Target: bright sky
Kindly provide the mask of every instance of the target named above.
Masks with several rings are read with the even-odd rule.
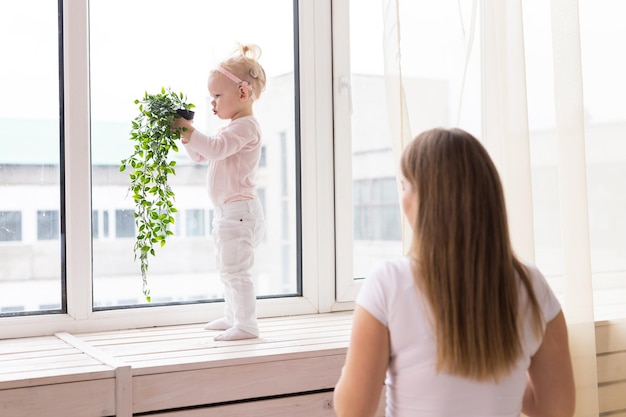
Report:
[[[240,0],[218,1],[194,0],[176,1],[163,0],[91,0],[92,109],[94,117],[105,119],[117,119],[124,116],[124,111],[135,111],[133,100],[141,97],[146,89],[150,92],[158,91],[162,85],[188,94],[190,101],[200,106],[206,105],[208,95],[206,85],[209,71],[222,60],[228,57],[238,43],[255,43],[263,49],[260,61],[269,77],[293,71],[293,13],[291,0],[273,0],[269,2],[254,0]],[[110,108],[109,103],[130,104],[116,111]],[[271,12],[271,27],[267,20],[259,17]]]
[[[158,92],[162,85],[186,93],[191,101],[200,104],[207,99],[206,82],[210,69],[232,52],[237,43],[256,43],[261,47],[263,54],[260,60],[269,77],[287,72],[293,71],[293,17],[292,0],[231,0],[227,1],[189,0],[90,0],[90,48],[92,107],[92,117],[107,120],[130,120],[136,113],[134,100],[143,96],[144,91]],[[28,109],[28,117],[55,118],[58,113],[58,75],[56,2],[49,0],[22,0],[0,4],[0,56],[3,62],[0,68],[0,89],[2,96],[12,98],[0,101],[0,114],[4,117],[18,117],[24,109]]]
[[[124,120],[135,115],[134,99],[141,97],[146,89],[153,91],[164,85],[188,93],[191,102],[202,105],[206,100],[206,80],[209,69],[229,54],[236,42],[253,42],[261,46],[263,53],[261,61],[270,77],[293,70],[293,21],[292,0],[177,0],[90,0],[92,87],[92,115],[103,120]],[[55,118],[57,114],[58,91],[56,2],[51,0],[20,0],[0,4],[0,90],[4,99],[0,101],[0,114],[4,117],[19,117],[26,108],[29,117]],[[626,55],[623,51],[623,42],[626,37],[626,3],[622,0],[580,0],[585,104],[587,112],[594,121],[626,120],[626,76]],[[444,78],[449,80],[453,89],[460,86],[465,45],[473,0],[452,0],[428,1],[404,0],[399,3],[401,12],[403,73],[408,76]],[[545,99],[546,91],[552,91],[550,12],[550,2],[543,0],[523,0],[530,116],[538,120],[552,114],[551,101]],[[382,0],[351,0],[351,8],[358,11],[352,20],[352,71],[358,73],[382,73]],[[473,77],[468,88],[477,88],[478,78]],[[474,48],[472,57],[479,59],[479,48]]]

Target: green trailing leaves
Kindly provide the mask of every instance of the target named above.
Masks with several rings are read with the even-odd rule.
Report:
[[[178,152],[177,142],[181,137],[181,130],[173,127],[174,120],[180,117],[177,113],[178,109],[190,110],[196,106],[186,102],[186,96],[181,93],[175,93],[163,87],[158,95],[145,92],[143,99],[134,101],[139,107],[139,113],[132,123],[130,139],[135,142],[134,153],[129,157],[121,161],[120,172],[130,169],[129,177],[130,181],[129,190],[135,203],[136,242],[134,248],[135,260],[139,259],[143,286],[143,293],[149,303],[150,293],[147,278],[150,255],[155,256],[154,246],[163,247],[166,243],[166,237],[174,235],[170,229],[174,223],[174,215],[177,211],[174,205],[175,195],[168,183],[168,174],[175,175],[175,161],[168,160],[169,152]]]

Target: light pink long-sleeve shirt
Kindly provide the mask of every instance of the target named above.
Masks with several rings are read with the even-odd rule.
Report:
[[[208,136],[194,129],[188,143],[184,145],[187,152],[192,160],[197,163],[208,162],[207,181],[208,193],[212,203],[216,206],[232,202],[251,199],[256,197],[256,171],[258,166],[261,150],[261,135],[260,126],[255,116],[246,116],[234,120],[226,126],[219,129],[215,135]]]

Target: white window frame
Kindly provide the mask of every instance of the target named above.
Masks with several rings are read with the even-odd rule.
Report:
[[[332,25],[333,35],[333,79],[332,83],[334,95],[334,130],[336,139],[334,144],[335,160],[335,222],[337,263],[336,268],[336,298],[339,305],[352,305],[362,285],[362,280],[354,280],[353,261],[353,228],[352,141],[351,123],[352,109],[350,50],[350,19],[349,0],[338,0],[333,2],[332,7],[333,21]]]
[[[0,318],[4,337],[22,337],[48,334],[61,331],[78,332],[104,331],[114,329],[204,322],[213,315],[222,314],[223,303],[211,303],[145,307],[100,311],[93,311],[92,303],[91,178],[90,147],[89,88],[88,0],[63,0],[64,106],[66,240],[65,245],[67,314],[44,314]],[[331,0],[299,0],[299,21],[295,26],[299,32],[299,55],[301,162],[302,297],[289,297],[258,300],[258,317],[317,313],[349,308],[335,302],[335,254],[333,152]]]

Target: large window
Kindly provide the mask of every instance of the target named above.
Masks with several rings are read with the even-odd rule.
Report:
[[[394,68],[385,68],[384,39],[396,36],[395,30],[399,28],[400,52],[391,50],[392,59],[399,58],[411,138],[427,128],[460,126],[483,139],[487,134],[486,125],[495,121],[485,119],[490,84],[495,76],[487,66],[495,60],[496,48],[505,44],[489,38],[487,16],[498,2],[418,1],[351,0],[334,4],[336,47],[333,64],[335,81],[335,129],[341,140],[335,141],[338,265],[338,298],[347,301],[354,298],[361,280],[372,268],[372,264],[388,257],[403,255],[401,237],[375,230],[380,225],[397,231],[391,204],[372,218],[375,208],[380,206],[374,185],[396,175],[399,154],[394,154],[391,137],[385,74],[393,73]],[[624,213],[626,206],[626,110],[622,98],[626,92],[626,57],[620,53],[620,41],[626,38],[626,30],[620,22],[626,15],[626,7],[619,0],[579,1],[584,111],[584,133],[586,184],[581,182],[578,189],[588,205],[589,252],[593,282],[595,320],[626,317],[626,224]],[[531,230],[535,256],[523,253],[542,270],[559,296],[563,296],[567,282],[564,271],[563,219],[569,208],[561,206],[564,179],[559,160],[568,151],[558,147],[557,130],[553,51],[553,24],[551,1],[524,0],[520,2],[523,13],[522,58],[518,67],[527,101],[515,117],[528,117],[529,176],[532,181],[532,191],[525,197],[531,214],[522,216],[534,225],[521,224],[514,205],[509,207],[512,230]],[[517,132],[506,132],[500,144],[486,143],[506,184],[512,168],[505,156],[514,146],[510,140]],[[399,24],[384,31],[382,15],[394,12],[390,4],[399,8]],[[395,191],[393,182],[385,182],[388,198]],[[507,197],[524,191],[508,187]],[[577,48],[576,39],[572,38],[567,46]],[[516,86],[506,86],[509,94],[514,94]],[[587,224],[583,222],[575,226],[586,230]],[[518,2],[506,2],[514,10]],[[397,199],[393,209],[400,213]],[[523,155],[513,155],[512,160],[519,160]]]
[[[402,216],[399,205],[398,154],[393,150],[388,109],[388,86],[385,77],[382,10],[384,1],[379,0],[351,0],[334,4],[334,33],[340,33],[334,56],[334,65],[337,93],[335,112],[337,137],[346,138],[336,142],[336,177],[338,268],[338,298],[343,301],[353,300],[361,281],[378,262],[388,258],[402,256],[405,252],[402,240]],[[478,81],[474,60],[472,60],[466,88],[462,88],[466,43],[459,19],[467,19],[467,4],[455,1],[424,2],[408,1],[399,2],[402,18],[402,53],[404,92],[409,109],[408,122],[414,135],[426,128],[461,123],[478,134],[475,127],[480,125],[480,101],[477,95]],[[457,106],[461,99],[464,107]]]
[[[254,275],[261,315],[317,312],[319,305],[317,284],[303,286],[303,280],[317,280],[319,276],[302,274],[303,244],[301,225],[304,217],[315,219],[315,204],[301,210],[302,154],[301,141],[314,136],[310,120],[315,119],[315,95],[307,105],[314,109],[301,117],[299,86],[305,76],[311,86],[318,75],[310,71],[299,72],[300,64],[309,67],[320,50],[329,50],[329,44],[320,45],[312,23],[317,19],[329,27],[330,15],[310,14],[302,20],[307,28],[301,31],[297,1],[279,0],[271,3],[245,0],[218,3],[195,0],[174,1],[34,0],[0,5],[0,53],[11,62],[0,67],[0,77],[4,98],[0,127],[3,150],[0,154],[0,261],[0,315],[7,335],[43,334],[53,329],[96,329],[207,321],[221,313],[222,286],[215,268],[215,250],[211,235],[213,214],[205,184],[207,166],[194,164],[182,149],[171,157],[176,161],[176,175],[170,177],[177,207],[175,234],[152,260],[148,277],[152,300],[149,304],[143,297],[140,266],[134,259],[134,202],[128,194],[129,172],[120,172],[120,161],[130,155],[133,145],[129,138],[131,123],[139,111],[134,100],[164,87],[185,93],[196,106],[195,126],[210,135],[225,122],[212,115],[207,85],[210,70],[234,51],[238,43],[255,43],[262,48],[261,62],[267,74],[267,86],[254,110],[263,130],[263,153],[257,181],[268,229],[256,257]],[[315,46],[300,57],[298,41],[301,37]],[[14,320],[16,315],[43,313],[39,320]],[[313,177],[310,167],[306,169],[306,181]],[[309,149],[309,159],[317,151]],[[332,137],[318,142],[330,143]]]
[[[24,0],[0,5],[0,86],[4,98],[0,106],[0,319],[6,336],[42,334],[69,329],[78,331],[204,322],[221,313],[221,286],[215,270],[211,225],[213,217],[205,184],[206,166],[193,164],[183,150],[175,155],[177,176],[170,177],[177,203],[175,234],[152,260],[149,275],[152,303],[145,302],[138,265],[134,258],[133,200],[127,195],[128,173],[119,172],[119,162],[130,154],[129,130],[137,109],[133,101],[164,86],[184,92],[197,107],[195,125],[210,134],[222,124],[210,112],[206,84],[209,71],[240,42],[260,44],[269,85],[254,108],[265,137],[258,179],[259,195],[267,217],[268,230],[258,253],[255,273],[260,317],[350,309],[364,277],[380,261],[406,252],[406,227],[398,205],[397,151],[391,131],[383,39],[394,34],[384,33],[380,5],[394,3],[400,10],[402,77],[411,135],[433,126],[460,126],[480,137],[486,132],[484,85],[494,79],[485,75],[486,52],[484,12],[487,2],[346,0],[236,0],[225,2],[198,0]],[[626,118],[621,100],[626,92],[626,66],[619,41],[626,37],[622,21],[626,11],[619,0],[579,1],[585,112],[585,135],[590,244],[596,318],[625,317],[626,225],[623,215],[626,195],[624,138]],[[550,4],[539,0],[523,2],[524,50],[529,136],[528,177],[532,177],[532,192],[524,207],[533,220],[513,220],[515,229],[533,230],[534,259],[558,291],[566,284],[561,261],[563,215],[554,110]]]

